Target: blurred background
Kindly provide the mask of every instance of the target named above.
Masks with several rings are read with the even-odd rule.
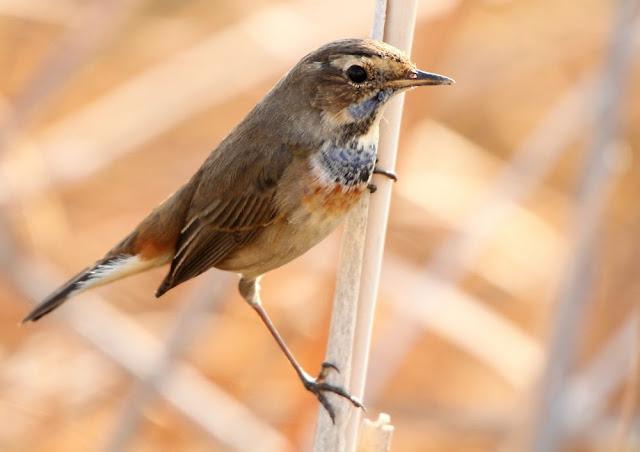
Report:
[[[640,193],[640,38],[636,0],[422,0],[419,9],[412,56],[419,67],[456,78],[455,87],[417,90],[407,95],[387,241],[366,397],[369,418],[387,411],[396,427],[392,451],[640,451],[638,336]],[[318,45],[337,38],[369,35],[375,1],[301,0],[1,0],[0,5],[0,417],[1,451],[305,450],[310,446],[318,404],[304,389],[258,319],[236,293],[236,276],[212,271],[156,299],[152,296],[166,269],[140,275],[77,297],[44,321],[19,327],[18,323],[37,300],[105,252],[194,172],[211,150],[291,65]],[[305,368],[314,374],[324,356],[339,247],[339,232],[302,257],[265,277],[263,297],[274,321]]]

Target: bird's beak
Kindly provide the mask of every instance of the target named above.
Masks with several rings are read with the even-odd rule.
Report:
[[[415,69],[406,77],[392,81],[391,85],[395,88],[399,89],[430,85],[450,85],[456,82],[452,79],[445,76]]]

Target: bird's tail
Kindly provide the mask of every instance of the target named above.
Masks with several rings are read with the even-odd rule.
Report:
[[[69,298],[90,288],[105,284],[170,262],[173,256],[175,246],[183,226],[200,173],[198,172],[191,180],[172,195],[153,211],[126,237],[107,253],[105,257],[76,275],[50,295],[25,318],[23,322],[35,321],[46,315],[60,306]]]
[[[118,254],[120,255],[109,256],[99,261],[95,264],[79,273],[64,284],[51,294],[44,300],[28,315],[24,318],[23,323],[31,321],[36,321],[56,309],[71,297],[90,288],[105,284],[142,271],[155,266],[160,265],[158,261],[141,259],[136,255]]]

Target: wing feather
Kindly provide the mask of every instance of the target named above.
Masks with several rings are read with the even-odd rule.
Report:
[[[157,297],[173,287],[202,273],[223,260],[236,250],[254,238],[260,230],[275,221],[280,214],[277,202],[278,182],[292,158],[292,154],[285,147],[271,155],[251,155],[250,164],[234,171],[228,156],[223,155],[216,160],[214,153],[202,168],[203,174],[193,198],[185,226],[181,231],[169,272],[156,293]]]

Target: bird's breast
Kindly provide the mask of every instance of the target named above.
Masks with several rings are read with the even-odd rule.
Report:
[[[336,183],[328,185],[316,183],[309,187],[309,189],[303,198],[303,203],[307,210],[311,212],[318,213],[325,216],[342,216],[353,206],[363,193],[366,188],[366,184],[349,187]]]
[[[310,210],[315,212],[320,211],[324,212],[328,215],[342,215],[357,201],[366,189],[374,169],[376,160],[376,141],[366,137],[355,139],[345,144],[327,143],[315,154],[310,158],[309,179],[305,185],[305,192],[302,202]]]

